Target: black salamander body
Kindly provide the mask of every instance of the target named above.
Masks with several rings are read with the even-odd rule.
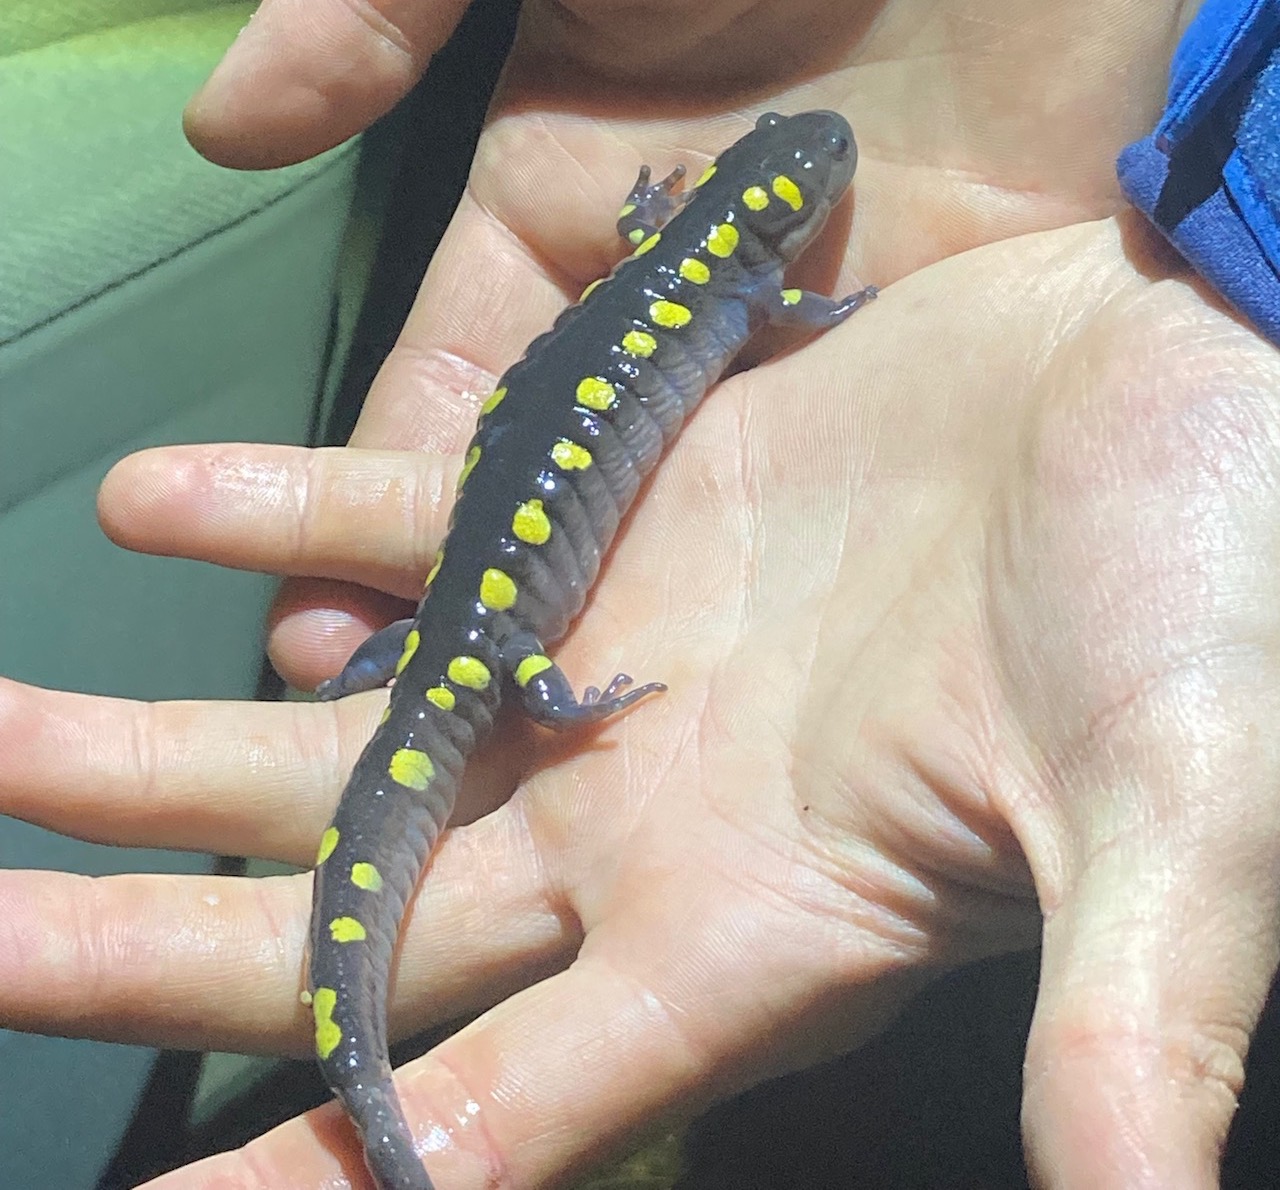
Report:
[[[320,846],[315,881],[308,990],[321,1069],[362,1135],[367,1161],[380,1190],[431,1190],[393,1088],[385,1034],[389,967],[405,907],[438,836],[450,817],[464,763],[491,728],[501,697],[513,697],[538,722],[557,729],[607,718],[662,686],[632,688],[625,674],[579,700],[543,647],[562,635],[578,611],[637,489],[686,419],[755,329],[769,321],[818,331],[837,324],[875,294],[869,288],[838,302],[784,285],[783,269],[816,234],[852,179],[857,154],[849,125],[835,112],[810,112],[788,118],[768,113],[684,194],[672,195],[684,169],[652,186],[645,167],[618,220],[635,252],[534,342],[487,399],[465,461],[451,526],[415,616],[375,634],[319,693],[330,698],[395,681],[384,720],[361,755]]]

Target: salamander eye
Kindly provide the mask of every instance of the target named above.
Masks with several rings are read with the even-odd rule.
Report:
[[[840,133],[831,133],[828,138],[828,151],[835,160],[841,161],[848,158],[851,148],[850,139]]]
[[[781,122],[782,118],[778,113],[772,112],[765,112],[758,119],[755,127],[758,129],[775,126]]]

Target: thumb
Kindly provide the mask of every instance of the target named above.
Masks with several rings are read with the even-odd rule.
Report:
[[[434,54],[454,30],[469,0],[264,0],[212,75],[188,105],[184,119],[185,132],[194,147],[211,161],[235,168],[268,168],[301,161],[346,140],[386,112],[413,86]]]
[[[1022,1112],[1027,1159],[1036,1185],[1051,1188],[1210,1190],[1218,1186],[1219,1156],[1243,1081],[1244,1054],[1276,964],[1274,848],[1245,844],[1247,831],[1213,846],[1188,846],[1181,832],[1165,829],[1158,838],[1122,837],[1101,842],[1055,905],[1046,906],[1040,991],[1027,1051]],[[1130,834],[1150,834],[1150,822]]]

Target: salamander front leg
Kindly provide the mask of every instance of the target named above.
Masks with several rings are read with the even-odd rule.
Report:
[[[685,166],[677,165],[667,177],[655,184],[650,184],[650,166],[641,166],[637,180],[620,211],[617,223],[618,233],[634,247],[639,245],[664,225],[690,201],[693,190],[675,196],[672,191],[685,175]]]
[[[838,301],[807,290],[795,288],[768,291],[760,302],[769,324],[813,331],[825,330],[842,322],[854,312],[876,297],[878,290],[873,286],[869,286]]]
[[[406,640],[413,626],[413,619],[407,618],[392,623],[370,636],[353,654],[339,674],[321,683],[315,692],[319,700],[328,701],[384,686],[396,675],[398,663],[405,650]]]
[[[588,686],[580,701],[575,695],[563,671],[543,653],[541,644],[531,634],[521,633],[510,638],[501,650],[502,658],[515,686],[524,711],[539,724],[557,730],[598,722],[614,715],[650,694],[665,691],[667,687],[661,683],[650,683],[628,690],[633,680],[627,674],[616,674],[603,691]]]

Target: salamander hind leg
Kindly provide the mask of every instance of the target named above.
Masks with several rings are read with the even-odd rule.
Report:
[[[648,683],[628,690],[633,681],[628,674],[616,674],[603,691],[593,687],[586,688],[581,699],[577,698],[563,671],[543,653],[541,644],[532,634],[520,633],[510,638],[502,648],[502,658],[516,689],[519,701],[526,714],[543,726],[558,730],[599,722],[620,712],[648,695],[665,691],[667,687],[661,683]]]
[[[414,619],[407,618],[388,625],[371,636],[357,649],[339,674],[321,683],[314,693],[320,701],[328,701],[384,686],[396,676],[412,633]]]
[[[650,184],[651,171],[649,165],[641,166],[636,183],[628,195],[619,213],[617,224],[618,233],[635,248],[652,236],[689,202],[694,192],[688,191],[677,195],[672,193],[685,174],[685,166],[677,165],[667,177],[656,183]]]

